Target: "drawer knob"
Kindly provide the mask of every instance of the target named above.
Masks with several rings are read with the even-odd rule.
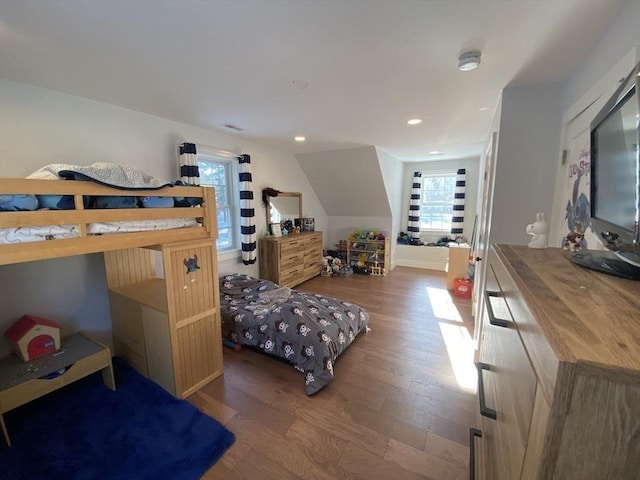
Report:
[[[492,325],[502,327],[508,327],[510,322],[504,319],[496,318],[492,308],[491,299],[492,297],[497,298],[502,298],[501,292],[492,291],[486,290],[484,294],[485,298],[485,304],[487,309],[487,313],[489,318],[489,323]]]

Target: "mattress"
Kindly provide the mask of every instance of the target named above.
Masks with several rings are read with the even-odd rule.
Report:
[[[192,218],[177,218],[179,219],[146,220],[122,222],[94,223],[88,224],[86,232],[90,235],[98,235],[152,231],[194,227],[198,225],[196,219]],[[51,226],[36,226],[12,228],[0,228],[0,244],[7,244],[33,242],[37,241],[74,238],[79,237],[78,227],[74,225],[55,225]]]

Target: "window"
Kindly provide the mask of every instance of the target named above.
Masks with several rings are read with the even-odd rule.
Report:
[[[456,173],[428,174],[422,173],[422,184],[420,214],[420,230],[451,232],[452,215],[456,184]]]
[[[237,176],[237,162],[235,157],[231,158],[225,155],[217,154],[215,150],[209,152],[199,147],[197,153],[201,185],[214,186],[216,195],[218,237],[216,245],[219,252],[239,249],[239,212],[237,188],[237,184],[234,180]]]

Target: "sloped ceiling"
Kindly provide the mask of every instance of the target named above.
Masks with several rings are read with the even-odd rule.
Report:
[[[363,147],[351,149],[295,155],[323,206],[328,216],[350,216],[391,217],[392,215],[382,174],[375,147]]]

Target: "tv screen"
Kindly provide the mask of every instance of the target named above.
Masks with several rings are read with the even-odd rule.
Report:
[[[592,216],[631,232],[635,231],[638,186],[637,185],[637,153],[638,111],[634,87],[625,96],[592,132],[592,158],[593,162],[592,193]]]
[[[591,125],[591,210],[591,229],[608,251],[589,251],[579,252],[571,257],[571,261],[586,268],[629,279],[640,280],[640,232],[638,224],[640,219],[640,100],[640,62],[619,85],[615,93],[596,116]]]

